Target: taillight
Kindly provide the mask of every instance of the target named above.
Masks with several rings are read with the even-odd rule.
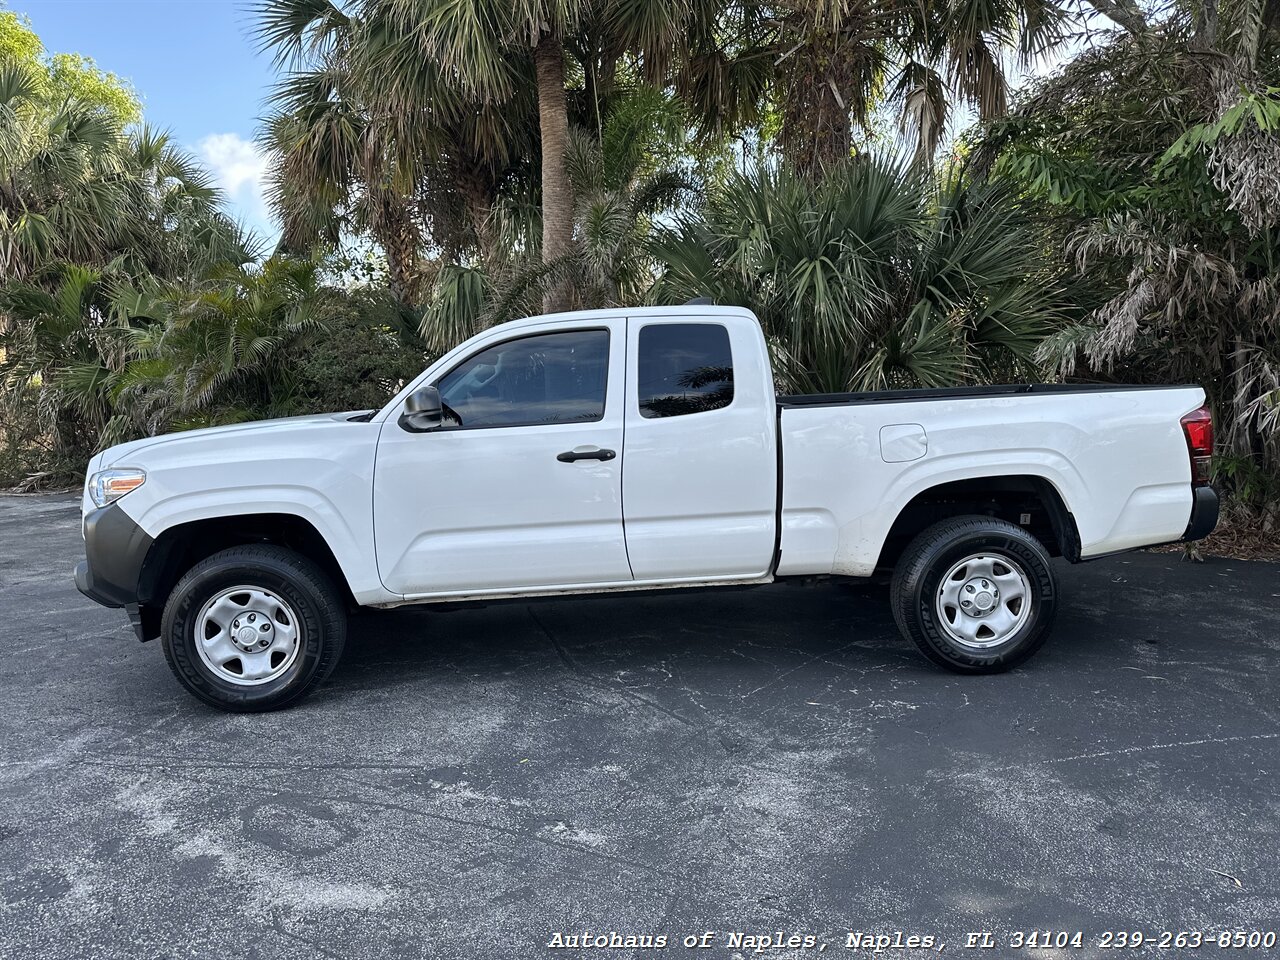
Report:
[[[1207,406],[1202,406],[1180,418],[1191,462],[1192,486],[1203,486],[1209,484],[1211,472],[1211,460],[1213,452],[1213,426],[1211,414]]]

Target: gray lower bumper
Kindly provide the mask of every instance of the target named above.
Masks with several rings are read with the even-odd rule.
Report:
[[[1193,504],[1189,523],[1182,539],[1186,541],[1200,540],[1209,535],[1216,526],[1219,518],[1219,499],[1215,490],[1208,486],[1200,486],[1193,489]]]
[[[87,515],[84,524],[86,559],[77,565],[74,572],[75,583],[81,593],[104,606],[115,608],[137,605],[139,579],[143,564],[153,541],[118,504],[112,503]]]

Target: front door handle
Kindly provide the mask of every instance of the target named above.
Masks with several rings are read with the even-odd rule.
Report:
[[[557,461],[571,463],[581,460],[590,460],[609,461],[615,458],[617,454],[614,450],[597,448],[589,450],[574,450],[563,452],[557,455]]]

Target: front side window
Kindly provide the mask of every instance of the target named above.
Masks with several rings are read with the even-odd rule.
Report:
[[[456,366],[436,383],[445,409],[445,426],[457,428],[493,427],[597,421],[603,418],[608,370],[609,331],[605,330],[577,330],[536,335],[507,341],[481,351]]]
[[[728,406],[733,400],[733,377],[731,349],[727,329],[720,324],[691,323],[687,324],[653,324],[642,328],[639,335],[638,366],[638,394],[641,415],[647,418],[673,417],[715,410]]]

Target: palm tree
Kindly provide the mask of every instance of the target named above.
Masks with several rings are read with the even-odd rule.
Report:
[[[336,246],[344,225],[370,232],[386,254],[389,286],[394,297],[407,306],[417,302],[422,276],[422,231],[412,212],[412,198],[418,175],[380,148],[379,131],[357,101],[341,90],[345,80],[329,70],[291,76],[276,93],[277,102],[288,105],[268,120],[268,141],[277,159],[268,179],[268,197],[283,226],[281,250],[304,255],[318,242]]]
[[[710,193],[702,209],[656,237],[651,250],[663,269],[650,297],[658,303],[680,303],[693,296],[711,295],[720,303],[750,306],[759,316],[772,349],[780,388],[795,392],[826,392],[1012,379],[1032,373],[1036,347],[1066,316],[1065,298],[1056,273],[1045,266],[1038,235],[1004,190],[951,178],[939,186],[910,165],[863,156],[831,168],[819,184],[790,171],[738,174]]]
[[[1007,105],[1006,61],[1014,53],[1024,66],[1065,40],[1066,0],[958,0],[952,3],[851,3],[846,0],[781,0],[776,5],[741,8],[758,21],[740,24],[739,62],[767,58],[770,77],[764,95],[775,104],[779,118],[778,140],[789,166],[807,176],[815,176],[850,156],[853,125],[867,125],[886,100],[899,106],[904,130],[915,138],[918,158],[931,161],[955,101],[971,104],[983,120],[1003,114]]]
[[[131,216],[126,220],[127,234],[121,241],[120,265],[133,275],[151,274],[168,278],[199,278],[217,264],[245,264],[260,256],[260,243],[227,215],[223,207],[223,197],[210,173],[190,154],[177,147],[169,133],[144,125],[130,132],[124,147]]]
[[[631,55],[644,75],[663,74],[682,42],[683,7],[656,0],[634,3],[609,2],[586,9],[576,0],[529,0],[446,5],[432,0],[360,0],[345,14],[327,0],[267,0],[260,8],[260,37],[284,61],[309,61],[313,66],[286,79],[277,92],[278,113],[269,124],[270,137],[281,159],[275,192],[276,205],[285,215],[287,239],[305,240],[341,224],[324,214],[335,209],[360,210],[387,251],[394,282],[412,266],[401,248],[422,245],[424,223],[446,258],[468,250],[491,251],[495,240],[489,217],[495,202],[529,172],[539,178],[539,257],[552,266],[573,253],[575,197],[565,158],[570,144],[570,107],[566,84],[566,61],[582,73],[595,120],[604,115],[622,57]],[[467,228],[465,243],[441,242],[441,226],[450,222],[460,199]],[[546,309],[568,307],[573,294],[567,281],[548,290]],[[419,227],[419,236],[409,235],[409,223]]]
[[[20,425],[48,443],[48,459],[55,464],[74,461],[91,453],[109,429],[115,411],[110,392],[128,357],[127,331],[111,314],[107,284],[101,271],[82,266],[66,265],[50,270],[38,280],[11,280],[0,295],[8,325],[0,339],[0,407],[6,411],[6,421]],[[8,414],[20,410],[20,415],[10,419]]]
[[[334,244],[344,230],[368,231],[386,254],[390,284],[397,299],[407,307],[419,302],[426,274],[423,254],[432,249],[449,258],[492,247],[488,213],[512,170],[520,166],[534,144],[533,98],[522,81],[506,102],[478,99],[423,52],[415,31],[407,28],[386,0],[367,0],[346,13],[327,0],[268,0],[260,7],[259,37],[282,62],[298,68],[279,83],[272,98],[275,109],[266,123],[266,139],[277,161],[272,167],[270,199],[283,224],[282,249],[303,253],[318,241]]]
[[[581,25],[583,10],[580,0],[487,0],[465,4],[444,4],[428,0],[387,0],[406,30],[414,30],[421,39],[420,50],[405,49],[410,56],[438,61],[443,71],[457,77],[469,92],[483,101],[505,101],[515,93],[520,64],[531,58],[534,70],[540,149],[541,203],[541,259],[550,265],[570,255],[573,239],[575,200],[566,161],[570,135],[565,69],[565,42]],[[551,285],[544,299],[544,310],[551,313],[571,305],[572,289],[568,282]],[[382,84],[390,85],[405,68],[402,63],[390,62]]]
[[[642,84],[623,94],[610,95],[596,131],[572,127],[566,161],[575,197],[575,242],[569,253],[550,264],[542,262],[531,239],[540,219],[518,204],[503,203],[494,208],[493,229],[500,238],[492,256],[473,266],[449,265],[441,269],[421,322],[421,334],[433,349],[443,351],[492,324],[539,311],[547,291],[567,283],[574,287],[576,305],[586,308],[642,303],[657,270],[647,242],[660,218],[673,215],[683,199],[693,194],[692,179],[676,158],[686,146],[687,117],[668,92]]]
[[[641,302],[656,273],[646,242],[658,217],[673,214],[683,200],[692,194],[692,180],[677,161],[678,152],[686,146],[686,114],[667,92],[642,84],[614,99],[600,124],[598,136],[581,129],[573,130],[566,160],[576,197],[575,217],[578,240],[573,263],[575,283],[583,307],[617,306]]]
[[[1013,114],[987,131],[975,154],[975,165],[1017,182],[1057,233],[1057,246],[1078,272],[1092,312],[1042,346],[1043,359],[1061,371],[1152,382],[1194,382],[1204,386],[1218,426],[1219,449],[1230,454],[1238,492],[1252,487],[1265,511],[1280,517],[1280,153],[1280,5],[1272,0],[1243,0],[1227,4],[1177,2],[1158,8],[1120,1],[1093,4],[1121,26],[1035,86]]]
[[[388,155],[379,125],[370,117],[369,92],[361,82],[358,61],[363,22],[327,2],[312,3],[305,0],[271,0],[260,7],[259,35],[265,46],[276,48],[277,62],[300,68],[286,76],[271,95],[275,110],[267,119],[266,138],[276,160],[269,179],[269,198],[283,225],[282,250],[305,253],[320,239],[335,245],[345,221],[369,229],[386,254],[391,292],[401,303],[414,303],[420,278],[421,235],[409,212],[414,171],[395,165],[395,152]]]
[[[337,317],[343,301],[339,293],[321,286],[322,266],[318,260],[274,256],[259,266],[224,265],[195,287],[151,280],[114,286],[110,296],[117,313],[128,318],[130,356],[113,381],[113,396],[130,414],[135,428],[151,433],[297,413],[293,359]]]
[[[59,258],[89,263],[100,262],[117,244],[130,217],[128,173],[123,156],[124,139],[118,119],[69,99],[54,106],[43,96],[30,71],[18,62],[0,64],[0,279],[27,276],[40,265]]]
[[[55,266],[41,276],[9,282],[0,293],[0,303],[9,326],[0,338],[0,408],[35,435],[48,439],[50,459],[79,467],[94,450],[138,434],[294,412],[292,358],[337,315],[342,296],[319,285],[322,269],[317,261],[275,257],[256,267],[224,262],[199,282],[129,274],[120,260],[101,270],[70,264]]]
[[[221,198],[209,175],[162,133],[145,126],[126,134],[118,116],[97,106],[43,91],[28,67],[14,61],[0,65],[0,279],[27,278],[58,261],[103,266],[120,257],[123,268],[169,275],[199,273],[208,263],[250,258],[253,245],[220,209]]]

